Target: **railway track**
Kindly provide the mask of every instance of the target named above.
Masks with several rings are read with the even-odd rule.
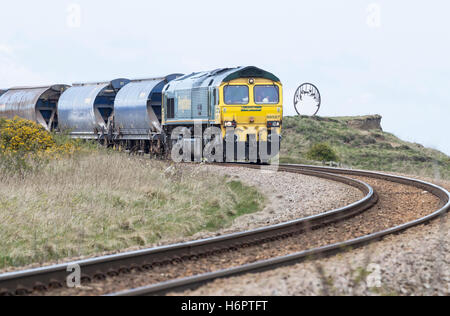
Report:
[[[292,233],[298,233],[307,228],[312,228],[332,222],[344,219],[352,216],[367,209],[376,202],[377,196],[371,187],[362,182],[321,172],[305,170],[299,170],[295,172],[342,182],[355,187],[364,192],[365,198],[347,207],[304,219],[255,230],[169,246],[102,257],[75,262],[69,265],[78,265],[82,273],[82,282],[88,282],[102,280],[109,276],[115,276],[126,273],[134,269],[151,269],[157,266],[163,266],[183,262],[207,254],[222,252],[228,249],[244,245],[266,242],[270,240],[285,237]],[[66,285],[67,271],[68,264],[62,264],[53,266],[5,274],[0,276],[0,295],[24,295],[62,288]]]
[[[181,244],[80,261],[74,263],[81,267],[83,281],[100,281],[110,276],[127,275],[131,270],[146,271],[158,270],[162,267],[183,266],[191,262],[214,257],[227,256],[233,252],[244,251],[250,247],[259,247],[264,244],[277,243],[321,229],[343,220],[363,216],[362,212],[370,209],[378,201],[378,196],[371,186],[361,181],[341,176],[348,175],[392,182],[424,190],[439,198],[439,210],[419,219],[357,238],[273,258],[253,262],[225,269],[143,287],[133,290],[116,293],[119,295],[156,295],[199,286],[215,279],[268,269],[292,263],[313,256],[325,255],[364,244],[381,238],[386,235],[402,231],[410,227],[424,223],[448,211],[450,207],[450,197],[447,191],[434,185],[417,180],[369,172],[307,166],[283,165],[279,170],[310,175],[342,182],[356,187],[365,193],[365,198],[347,207],[308,218],[246,232],[234,234]],[[63,288],[68,274],[66,271],[68,264],[0,275],[0,293],[7,295],[21,295],[39,293]]]
[[[220,278],[225,278],[250,273],[260,272],[298,263],[306,259],[322,257],[365,245],[372,242],[383,239],[387,235],[400,233],[409,228],[426,223],[448,212],[450,208],[450,194],[444,189],[432,184],[418,180],[379,173],[353,170],[348,170],[311,166],[283,165],[283,168],[304,169],[339,174],[343,174],[365,179],[369,182],[373,182],[376,188],[380,188],[383,181],[398,184],[404,188],[398,191],[391,187],[379,190],[381,209],[386,206],[383,200],[388,198],[397,199],[403,194],[412,203],[406,203],[409,209],[399,209],[397,212],[414,213],[419,210],[410,209],[415,202],[413,195],[423,195],[421,189],[434,195],[439,201],[435,209],[429,212],[419,212],[419,218],[412,220],[408,220],[384,229],[375,229],[367,235],[364,231],[358,238],[349,238],[339,242],[331,243],[324,243],[317,247],[313,247],[284,255],[221,270],[169,281],[124,291],[119,291],[111,295],[120,296],[153,295],[162,295],[173,292],[178,292],[199,287]],[[416,192],[401,192],[406,186],[417,188]],[[359,222],[352,219],[344,222],[343,227],[349,221],[353,225]],[[370,211],[359,215],[365,217]],[[403,206],[401,202],[396,208]],[[380,215],[383,211],[375,213]]]

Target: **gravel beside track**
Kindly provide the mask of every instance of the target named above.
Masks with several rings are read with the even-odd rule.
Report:
[[[343,241],[366,235],[426,216],[436,210],[439,205],[439,199],[429,193],[413,187],[394,183],[388,181],[362,177],[357,178],[372,185],[379,195],[380,201],[375,207],[355,217],[345,221],[329,225],[314,231],[310,231],[285,239],[275,241],[261,245],[236,249],[235,251],[187,261],[177,265],[167,265],[160,267],[154,267],[150,270],[139,273],[135,271],[127,275],[122,275],[116,278],[109,278],[101,282],[94,282],[81,289],[71,290],[59,290],[55,292],[46,292],[45,295],[96,295],[117,292],[123,290],[182,277],[190,276],[267,259]]]
[[[231,227],[220,231],[221,234],[243,231],[290,221],[315,215],[345,206],[364,198],[362,192],[355,188],[342,183],[310,176],[285,172],[274,172],[236,167],[225,167],[214,165],[203,165],[198,168],[209,173],[218,173],[222,175],[228,176],[232,179],[241,181],[248,185],[257,187],[268,199],[266,207],[260,212],[243,216],[236,219]],[[212,234],[196,234],[196,238],[203,238],[217,235],[217,232]]]
[[[400,236],[390,236],[380,242],[370,245],[365,248],[350,251],[330,258],[300,263],[296,265],[256,274],[248,274],[243,276],[217,280],[196,290],[178,293],[174,295],[195,296],[211,295],[218,296],[237,296],[241,295],[260,296],[287,296],[346,295],[362,295],[366,296],[379,295],[403,295],[408,296],[437,295],[450,296],[450,222],[447,214],[442,220],[435,221],[432,225],[414,227]],[[381,284],[374,286],[370,285],[376,272],[378,268]],[[360,274],[365,272],[372,272],[367,279]]]
[[[397,236],[389,236],[381,241],[362,248],[350,251],[328,258],[303,262],[290,267],[285,267],[261,273],[244,275],[227,279],[219,279],[196,290],[175,294],[178,295],[216,295],[220,296],[227,295],[233,296],[238,295],[263,296],[284,295],[294,296],[305,295],[311,296],[320,295],[402,295],[406,296],[439,295],[446,296],[450,295],[450,215],[448,214],[429,224],[415,227]],[[450,190],[450,182],[438,181],[436,183]]]

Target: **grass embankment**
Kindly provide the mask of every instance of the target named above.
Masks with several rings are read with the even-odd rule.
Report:
[[[0,172],[0,268],[47,262],[69,257],[85,256],[139,246],[149,245],[166,239],[181,238],[205,231],[213,231],[229,226],[236,217],[261,210],[265,199],[257,190],[226,178],[204,173],[196,169],[154,160],[138,159],[119,153],[80,145],[80,149],[70,154],[46,159],[45,163],[35,164],[33,160],[26,162],[37,167],[15,172]],[[60,136],[58,142],[65,143],[64,137]]]
[[[319,143],[327,143],[333,148],[339,158],[339,162],[343,165],[349,167],[369,170],[390,171],[435,178],[450,179],[450,157],[436,150],[427,148],[419,144],[404,141],[391,134],[378,129],[368,130],[363,130],[353,126],[352,122],[370,119],[374,117],[369,116],[365,117],[324,118],[318,117],[284,117],[284,126],[281,157],[281,161],[287,163],[302,163],[317,164],[317,161],[308,160],[307,154],[312,145]]]

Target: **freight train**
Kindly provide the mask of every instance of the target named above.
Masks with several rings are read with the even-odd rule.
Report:
[[[270,72],[252,66],[244,67],[217,69],[212,71],[193,73],[188,75],[172,74],[164,77],[132,80],[122,78],[106,82],[78,83],[71,85],[57,85],[38,87],[22,87],[0,90],[0,117],[12,118],[16,116],[37,122],[49,131],[66,133],[72,137],[98,141],[107,146],[116,147],[134,153],[168,156],[172,155],[172,159],[188,160],[193,158],[197,160],[224,161],[267,162],[278,154],[280,146],[283,111],[283,94],[280,79]]]

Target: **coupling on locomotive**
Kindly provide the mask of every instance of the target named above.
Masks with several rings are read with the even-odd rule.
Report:
[[[66,133],[71,137],[97,141],[108,147],[113,147],[135,153],[171,158],[176,161],[186,161],[235,162],[268,162],[279,154],[283,112],[283,91],[280,79],[270,72],[254,67],[238,67],[188,74],[172,74],[164,77],[134,80],[124,79],[116,79],[108,82],[78,83],[71,86],[59,85],[40,87],[19,87],[1,91],[0,96],[0,116],[10,118],[17,116],[37,122],[50,131]]]

